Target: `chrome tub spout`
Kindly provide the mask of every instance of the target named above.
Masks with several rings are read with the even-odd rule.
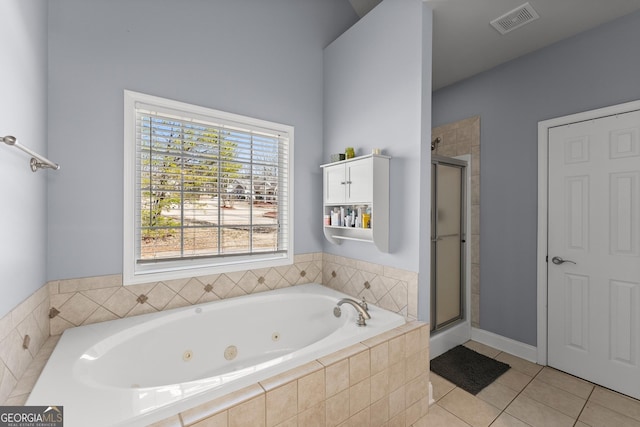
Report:
[[[371,319],[371,317],[367,309],[362,306],[359,302],[350,298],[343,298],[338,301],[337,305],[334,309],[334,314],[337,318],[341,316],[341,310],[340,306],[345,303],[351,305],[358,313],[357,326],[366,326],[366,320]]]

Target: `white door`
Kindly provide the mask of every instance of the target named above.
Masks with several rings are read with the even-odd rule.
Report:
[[[548,190],[548,365],[639,399],[640,397],[640,112],[636,111],[557,127],[549,129]]]

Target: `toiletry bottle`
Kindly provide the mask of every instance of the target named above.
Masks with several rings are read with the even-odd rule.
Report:
[[[346,159],[354,158],[355,156],[355,151],[353,147],[347,147],[345,150]]]

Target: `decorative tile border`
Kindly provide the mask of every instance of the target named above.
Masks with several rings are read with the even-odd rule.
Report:
[[[137,315],[271,290],[306,283],[321,282],[323,253],[296,255],[292,265],[270,268],[243,271],[161,282],[127,286],[123,286],[121,275],[104,276],[92,278],[74,279],[54,281],[48,284],[51,305],[50,316],[50,335],[58,335],[68,328]]]
[[[359,299],[364,297],[366,301],[386,309],[400,314],[411,320],[417,319],[418,277],[417,273],[349,258],[341,257],[325,253],[323,259],[322,284]]]
[[[321,283],[357,298],[365,297],[367,301],[411,319],[417,319],[417,273],[323,253],[295,255],[294,265],[236,272],[194,278],[128,286],[122,286],[121,275],[54,281],[49,283],[51,305],[50,314],[50,335],[58,335],[68,328],[190,305],[312,282]]]

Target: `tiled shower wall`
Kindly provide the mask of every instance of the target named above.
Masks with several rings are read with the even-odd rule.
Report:
[[[454,157],[471,153],[471,188],[467,190],[471,192],[471,237],[470,241],[471,247],[471,318],[472,326],[479,327],[480,319],[480,190],[480,116],[476,116],[432,129],[432,140],[440,139],[433,153],[447,157]]]

